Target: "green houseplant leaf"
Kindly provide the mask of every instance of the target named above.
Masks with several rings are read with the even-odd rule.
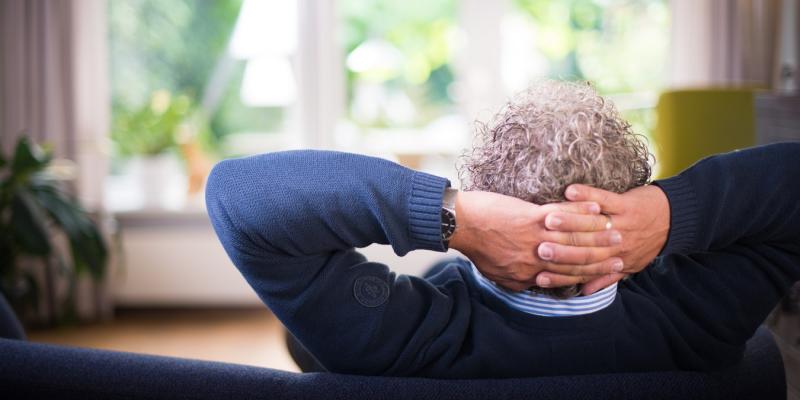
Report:
[[[48,256],[52,250],[49,239],[45,218],[41,209],[26,191],[20,191],[13,196],[11,203],[11,210],[10,227],[12,236],[16,238],[16,243],[21,253],[40,256]]]
[[[55,186],[44,183],[33,185],[32,190],[37,200],[48,213],[55,223],[60,226],[69,239],[74,266],[78,274],[82,273],[86,270],[96,279],[102,278],[107,257],[107,249],[97,228],[78,204],[63,195]]]
[[[14,157],[11,164],[11,174],[19,179],[25,178],[28,174],[42,170],[50,161],[51,157],[47,154],[37,145],[30,142],[24,135],[17,143],[15,150]]]
[[[51,160],[51,156],[34,143],[23,137],[17,143],[13,159],[5,160],[0,155],[0,254],[0,289],[5,290],[16,309],[30,316],[37,314],[40,286],[45,288],[48,310],[53,322],[63,309],[71,309],[70,305],[56,298],[53,257],[58,261],[60,275],[72,283],[79,274],[88,272],[94,280],[99,280],[104,274],[108,257],[105,242],[97,227],[78,203],[63,191],[56,180],[44,171]],[[53,232],[60,229],[69,241],[71,268],[64,265],[62,254],[55,254],[51,239]],[[41,260],[45,278],[42,286],[36,277],[40,275],[18,265],[19,256],[30,256]],[[75,298],[66,298],[67,303]]]

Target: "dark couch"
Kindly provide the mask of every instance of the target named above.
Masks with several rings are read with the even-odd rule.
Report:
[[[453,399],[745,399],[783,399],[786,395],[785,377],[781,358],[770,333],[762,327],[749,342],[744,359],[734,367],[713,373],[671,372],[574,376],[518,379],[462,380],[442,380],[415,378],[366,377],[328,373],[293,373],[249,366],[31,343],[24,340],[24,333],[4,299],[0,297],[0,398],[105,399],[251,399],[408,399],[412,398]]]

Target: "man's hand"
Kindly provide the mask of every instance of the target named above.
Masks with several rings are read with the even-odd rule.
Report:
[[[486,277],[511,290],[524,290],[536,284],[536,275],[544,269],[564,274],[576,275],[584,281],[606,275],[622,268],[621,259],[613,257],[621,250],[617,245],[621,240],[619,232],[605,229],[607,217],[599,214],[600,208],[596,202],[579,202],[551,204],[540,206],[512,197],[490,192],[471,191],[457,193],[456,202],[457,227],[449,246],[465,254]],[[570,233],[550,231],[545,228],[545,219],[550,213],[562,217],[565,225],[578,219],[582,229]],[[539,256],[543,251],[538,245],[545,241],[560,245],[555,249],[561,252],[547,255],[544,248],[546,260]],[[559,222],[552,215],[548,220],[551,224]]]
[[[624,263],[623,273],[615,273],[594,279],[583,286],[582,293],[590,294],[620,280],[627,274],[641,271],[657,256],[665,244],[670,226],[670,212],[668,199],[662,190],[656,186],[651,185],[635,188],[623,194],[618,194],[575,183],[567,188],[566,197],[577,204],[588,202],[597,202],[608,217],[614,230],[620,231],[624,238],[619,255]],[[550,281],[550,286],[563,286],[581,282],[578,277],[559,274],[557,270],[542,273],[537,277],[539,281],[546,279]],[[561,218],[566,222],[556,225],[546,224],[548,229],[567,232],[572,230],[581,229],[574,216],[565,216],[560,212],[554,212],[547,216],[547,222],[552,218]],[[539,247],[551,247],[555,257],[568,257],[577,250],[558,243],[546,243]]]

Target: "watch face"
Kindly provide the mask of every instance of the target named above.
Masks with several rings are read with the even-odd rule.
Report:
[[[442,239],[446,241],[450,239],[454,232],[456,227],[456,223],[455,216],[450,210],[442,208],[441,211],[441,229]]]

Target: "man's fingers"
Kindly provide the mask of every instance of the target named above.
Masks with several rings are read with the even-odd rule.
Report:
[[[621,259],[615,257],[600,262],[584,265],[578,265],[556,264],[549,263],[545,268],[546,271],[557,274],[574,276],[589,275],[606,275],[615,272],[620,272],[623,268],[623,263]]]
[[[537,247],[537,255],[543,260],[561,264],[589,264],[605,260],[611,257],[619,255],[622,250],[620,246],[608,247],[578,247],[561,245],[556,243],[544,242]]]
[[[593,202],[597,202],[604,212],[614,214],[624,212],[624,201],[621,195],[616,193],[611,192],[585,185],[579,184],[571,184],[566,190],[565,195],[570,201]]]
[[[615,273],[608,275],[602,276],[588,282],[582,287],[581,292],[584,295],[589,295],[610,285],[624,278],[628,274],[620,273]]]
[[[586,202],[577,201],[571,202],[552,203],[544,205],[540,208],[542,212],[548,212],[559,211],[564,213],[581,214],[599,214],[601,210],[600,205],[596,202],[590,201]]]
[[[607,230],[613,227],[613,220],[609,217],[605,215],[593,215],[575,214],[560,212],[552,212],[545,217],[545,227],[550,230],[555,230],[565,232],[590,232]]]
[[[549,288],[567,286],[579,284],[584,284],[581,291],[584,295],[593,293],[614,283],[624,278],[625,274],[621,273],[616,273],[599,277],[586,275],[578,276],[564,275],[547,272],[542,272],[536,276],[536,284],[541,287]]]
[[[487,276],[487,278],[502,288],[516,292],[526,290],[535,285],[545,288],[551,288],[579,284],[583,284],[581,291],[582,294],[589,295],[610,285],[624,278],[628,274],[622,273],[608,273],[608,268],[610,263],[603,262],[593,266],[581,266],[585,274],[581,275],[570,275],[576,271],[564,271],[567,273],[560,273],[548,271],[544,271],[540,273],[532,280],[523,282],[497,276]]]
[[[594,232],[566,232],[548,231],[544,233],[542,237],[544,241],[556,243],[568,246],[591,247],[602,247],[615,246],[622,243],[622,236],[617,230],[605,230]]]
[[[588,282],[596,278],[596,276],[584,275],[576,276],[559,274],[543,271],[537,275],[535,282],[537,286],[545,288],[550,288],[574,285]]]

